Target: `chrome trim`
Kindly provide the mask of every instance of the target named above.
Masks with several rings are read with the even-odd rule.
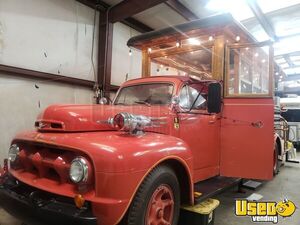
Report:
[[[70,167],[69,176],[72,182],[77,184],[83,182],[87,182],[88,180],[88,163],[86,159],[82,157],[78,157],[74,159],[73,159],[70,165]],[[71,168],[73,163],[75,163],[76,162],[80,162],[78,163],[82,166],[83,172],[83,174],[80,180],[79,181],[75,181],[72,179],[71,172]]]
[[[18,159],[19,154],[20,150],[19,146],[16,144],[14,144],[10,146],[8,156],[9,161],[13,163],[14,162]],[[11,155],[11,149],[14,148],[15,148],[15,152],[16,152],[14,160],[11,160],[10,153]]]

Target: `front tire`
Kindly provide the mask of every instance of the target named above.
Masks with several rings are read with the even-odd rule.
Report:
[[[179,216],[180,206],[180,192],[179,183],[175,173],[172,169],[166,166],[158,166],[148,175],[142,183],[137,192],[129,209],[128,214],[128,225],[177,225]]]

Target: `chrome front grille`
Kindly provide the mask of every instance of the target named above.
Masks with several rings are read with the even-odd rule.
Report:
[[[45,178],[63,183],[67,183],[70,182],[69,177],[69,171],[71,162],[76,156],[75,152],[70,151],[42,145],[35,144],[31,144],[17,143],[20,147],[19,157],[19,161],[14,169],[21,170],[34,174],[39,178]]]

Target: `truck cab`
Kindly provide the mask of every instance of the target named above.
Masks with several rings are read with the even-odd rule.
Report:
[[[180,204],[194,205],[194,185],[201,181],[218,176],[271,180],[273,176],[274,142],[274,116],[272,68],[272,47],[270,43],[258,43],[229,15],[220,15],[133,37],[128,42],[129,47],[141,50],[143,56],[142,71],[142,78],[125,82],[120,88],[111,105],[53,105],[45,109],[36,120],[34,130],[21,133],[16,135],[9,150],[9,170],[1,180],[0,189],[0,203],[3,208],[26,222],[37,221],[62,224],[96,224],[101,225],[128,224],[133,225],[168,224],[177,225]],[[164,69],[172,75],[164,76],[150,76],[156,68]]]

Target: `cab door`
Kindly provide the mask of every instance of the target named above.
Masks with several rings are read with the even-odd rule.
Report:
[[[220,122],[218,114],[209,114],[207,110],[207,102],[208,86],[204,83],[196,83],[194,84],[187,84],[182,87],[179,95],[180,101],[179,105],[181,109],[178,116],[180,126],[179,129],[179,137],[187,143],[193,153],[194,175],[194,181],[196,182],[219,174],[220,152]]]
[[[268,180],[273,178],[274,141],[274,115],[273,92],[273,51],[272,46],[268,43],[236,45],[227,46],[226,51],[226,69],[223,108],[221,123],[221,143],[220,172],[221,176],[248,178]]]

